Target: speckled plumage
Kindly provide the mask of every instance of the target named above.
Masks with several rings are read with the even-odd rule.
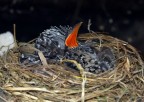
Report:
[[[114,66],[115,59],[114,54],[113,54],[111,49],[107,47],[103,47],[99,49],[99,50],[94,47],[81,44],[78,48],[74,49],[71,49],[67,50],[66,54],[65,55],[66,58],[69,59],[78,61],[83,67],[85,70],[86,71],[94,73],[99,73],[104,72],[108,70],[113,68]],[[72,64],[68,64],[70,65],[69,66],[74,67],[76,66]]]
[[[52,28],[44,30],[36,40],[35,43],[35,48],[43,52],[44,55],[47,60],[48,61],[52,63],[57,63],[62,57],[63,59],[65,47],[65,42],[64,44],[65,39],[70,32],[71,32],[72,28],[73,27],[65,26],[61,26],[59,27],[53,26],[50,27]],[[22,63],[27,61],[28,62],[31,64],[40,64],[40,60],[38,56],[38,52],[34,52],[36,53],[34,55],[25,53],[22,53],[21,56],[20,60]]]
[[[61,59],[62,57],[63,59],[65,47],[65,42],[64,44],[65,39],[70,32],[71,32],[72,28],[72,27],[67,26],[67,27],[60,26],[59,28],[57,27],[51,27],[51,28],[46,30],[40,34],[40,35],[37,39],[35,43],[35,47],[41,51],[42,51],[44,55],[47,59],[47,60],[51,60],[56,61]]]
[[[115,58],[113,53],[111,49],[107,47],[101,47],[100,49],[96,49],[93,45],[97,43],[96,41],[89,41],[88,43],[85,41],[78,41],[79,45],[77,48],[70,48],[70,49],[65,46],[65,40],[68,35],[72,30],[72,27],[66,26],[68,27],[59,26],[61,27],[51,27],[51,28],[46,30],[40,34],[40,36],[36,39],[35,44],[35,48],[36,48],[43,52],[44,55],[48,62],[57,63],[59,63],[59,60],[63,58],[74,60],[75,60],[81,64],[86,71],[94,73],[99,73],[104,72],[108,70],[113,68],[115,63]],[[21,61],[27,60],[31,63],[36,64],[40,63],[40,60],[37,53],[36,51],[34,55],[22,54],[21,57]],[[66,65],[72,68],[75,68],[75,65],[71,63],[66,63]]]

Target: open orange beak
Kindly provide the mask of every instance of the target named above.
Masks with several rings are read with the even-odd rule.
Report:
[[[76,24],[72,31],[66,39],[65,41],[65,45],[69,47],[70,48],[74,48],[78,46],[77,39],[78,32],[80,27],[82,23],[81,21],[80,23]]]

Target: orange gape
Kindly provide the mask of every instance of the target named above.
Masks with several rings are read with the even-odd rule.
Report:
[[[81,21],[80,23],[76,24],[72,31],[68,36],[65,41],[65,45],[69,47],[70,48],[74,48],[78,46],[77,39],[77,35],[80,27],[82,23]]]

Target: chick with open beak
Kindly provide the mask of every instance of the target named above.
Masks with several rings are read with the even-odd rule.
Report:
[[[48,29],[41,33],[39,37],[36,39],[35,44],[35,48],[41,51],[45,57],[48,62],[53,63],[59,63],[60,59],[64,58],[72,60],[75,60],[82,65],[85,70],[89,72],[95,73],[99,73],[104,72],[108,70],[113,68],[115,63],[114,62],[115,58],[113,53],[111,49],[107,47],[101,47],[100,49],[96,49],[93,45],[99,43],[96,41],[89,41],[87,44],[87,41],[79,41],[77,38],[78,32],[82,22],[80,22],[74,26],[74,28],[68,26],[64,27],[65,26],[55,27],[55,26]],[[31,55],[22,53],[21,58],[21,62],[28,60],[29,63],[36,64],[41,63],[37,50],[36,52],[35,50],[35,54]],[[67,66],[73,68],[77,67],[72,63],[66,63]]]
[[[78,31],[82,23],[83,22],[81,22],[77,24],[72,31],[68,36],[65,41],[65,44],[69,49],[66,50],[65,54],[65,58],[68,59],[75,60],[82,65],[85,70],[86,71],[94,73],[99,73],[104,72],[110,69],[113,69],[114,65],[115,58],[113,53],[111,49],[107,47],[102,47],[99,49],[97,49],[94,45],[94,44],[98,44],[98,42],[92,41],[92,40],[88,42],[86,41],[79,41],[77,44],[77,39]],[[73,68],[77,67],[75,65],[71,63],[67,63],[67,65]]]
[[[80,23],[76,24],[72,31],[68,36],[65,41],[65,45],[69,47],[70,48],[74,48],[78,47],[77,38],[78,32],[80,27],[82,23],[81,21]]]

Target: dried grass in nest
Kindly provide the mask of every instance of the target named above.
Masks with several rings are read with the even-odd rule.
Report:
[[[80,64],[79,65],[76,61],[71,61],[78,66],[79,71],[74,70],[67,67],[61,64],[57,65],[49,64],[46,66],[41,65],[29,66],[25,66],[19,63],[19,56],[20,54],[17,48],[9,51],[4,57],[0,59],[0,100],[3,100],[3,102],[10,102],[8,101],[15,102],[82,102],[86,101],[89,102],[95,102],[99,101],[106,102],[115,102],[115,101],[119,102],[124,101],[122,102],[135,101],[133,102],[140,101],[144,101],[144,65],[142,60],[136,49],[126,42],[106,35],[100,34],[96,34],[92,33],[90,34],[86,34],[79,37],[82,40],[99,39],[100,42],[99,45],[94,45],[98,48],[104,46],[112,48],[115,54],[117,62],[114,70],[103,73],[98,75],[89,73],[84,71]],[[70,61],[72,60],[62,60],[65,61]]]

